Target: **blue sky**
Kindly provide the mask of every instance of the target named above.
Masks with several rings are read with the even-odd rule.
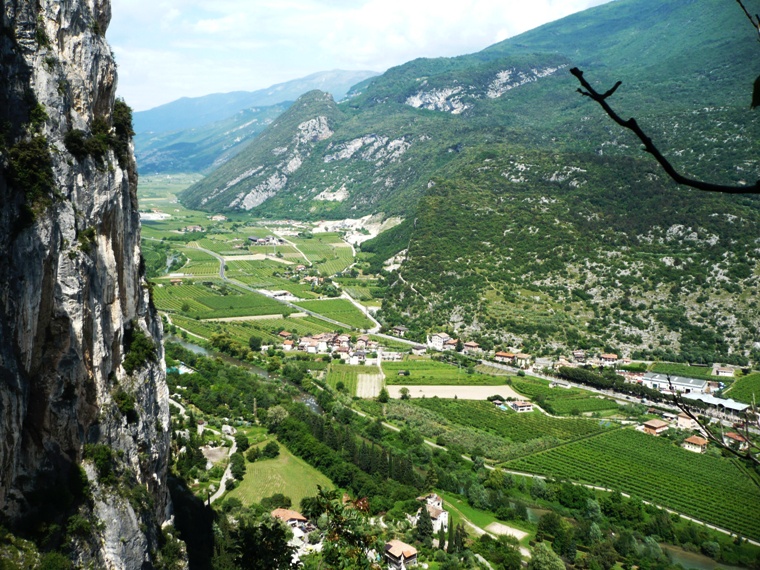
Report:
[[[325,70],[337,69],[382,71],[418,57],[452,56],[475,52],[506,38],[609,0],[460,0],[454,3],[435,0],[112,0],[113,19],[107,35],[119,64],[119,95],[137,110],[144,110],[186,96],[199,96],[211,93],[258,89]]]

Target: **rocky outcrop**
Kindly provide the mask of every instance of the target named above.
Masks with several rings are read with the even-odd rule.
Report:
[[[141,266],[139,220],[136,195],[137,176],[131,148],[128,107],[115,102],[116,67],[104,35],[110,20],[109,0],[3,0],[0,52],[3,80],[0,84],[0,372],[0,516],[14,529],[65,528],[74,515],[89,522],[68,533],[79,563],[100,568],[150,568],[158,545],[159,525],[171,515],[166,480],[169,443],[168,395],[160,343],[161,325],[151,305]]]

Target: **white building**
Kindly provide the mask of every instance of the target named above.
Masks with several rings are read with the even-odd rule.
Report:
[[[427,342],[428,346],[438,351],[444,351],[444,345],[452,338],[446,333],[440,332],[432,335],[427,338]]]
[[[648,388],[660,391],[675,391],[687,394],[693,393],[698,394],[702,394],[707,392],[709,387],[706,380],[670,375],[671,376],[661,373],[648,372],[644,374],[642,383]]]

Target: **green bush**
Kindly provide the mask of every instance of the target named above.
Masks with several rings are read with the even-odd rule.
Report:
[[[125,330],[125,357],[122,364],[127,374],[132,375],[137,370],[143,367],[149,362],[155,362],[157,358],[157,350],[152,340],[135,324],[132,328]]]
[[[97,444],[89,444],[85,446],[85,457],[91,459],[95,466],[98,476],[100,483],[111,483],[115,481],[115,476],[113,470],[113,453],[109,446]]]

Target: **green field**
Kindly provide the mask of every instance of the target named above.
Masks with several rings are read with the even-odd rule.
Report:
[[[539,378],[522,378],[514,377],[512,381],[512,387],[518,392],[524,395],[540,405],[544,409],[550,413],[561,415],[571,414],[576,415],[587,412],[615,409],[619,406],[614,400],[599,396],[586,390],[578,389],[569,389],[561,387],[550,388],[550,382]]]
[[[712,367],[698,367],[681,364],[657,362],[651,366],[651,371],[654,372],[681,376],[714,381],[719,380],[717,376],[712,375]]]
[[[760,400],[760,373],[754,373],[736,380],[729,389],[724,392],[725,396],[742,402],[751,404],[754,401]]]
[[[331,363],[326,377],[326,381],[333,389],[337,389],[337,382],[343,382],[346,391],[350,396],[355,396],[357,387],[359,374],[368,374],[377,373],[377,367],[355,366],[341,364]]]
[[[298,510],[301,499],[310,496],[314,496],[318,493],[317,485],[325,489],[332,489],[333,485],[327,477],[301,459],[294,456],[283,445],[278,443],[280,447],[280,455],[274,459],[265,459],[250,463],[246,462],[246,475],[236,488],[226,494],[226,497],[235,497],[241,500],[245,506],[260,502],[262,498],[271,496],[276,493],[281,493],[292,499],[293,508]],[[264,443],[258,444],[261,448]]]
[[[336,233],[317,233],[311,239],[297,238],[290,239],[308,259],[321,274],[330,276],[341,272],[351,265],[354,261],[351,247]]]
[[[530,413],[517,413],[508,408],[503,410],[486,401],[450,400],[435,398],[409,400],[415,405],[435,412],[450,422],[488,432],[513,442],[527,442],[533,439],[544,437],[555,438],[559,440],[571,440],[595,434],[609,429],[606,423],[583,418],[552,418],[537,411]]]
[[[293,312],[289,307],[263,295],[246,291],[237,287],[219,282],[211,281],[201,283],[185,282],[181,285],[169,285],[164,281],[162,286],[154,287],[154,302],[159,310],[170,312],[181,312],[189,317],[202,319],[266,315],[289,314]]]
[[[477,372],[468,374],[466,369],[450,364],[423,357],[408,357],[400,362],[383,362],[382,366],[387,378],[387,384],[420,385],[490,385],[497,386],[506,384],[506,377],[502,376],[498,377]],[[402,371],[410,371],[408,376],[398,375]],[[406,350],[410,349],[407,345]]]
[[[373,327],[373,323],[349,301],[345,299],[326,299],[328,300],[298,302],[297,306],[353,327],[360,329],[368,329]]]
[[[627,492],[677,511],[755,539],[760,539],[760,518],[757,514],[760,503],[760,489],[728,459],[692,453],[676,446],[668,440],[651,436],[629,429],[622,429],[578,441],[506,463],[506,468],[592,484]]]

